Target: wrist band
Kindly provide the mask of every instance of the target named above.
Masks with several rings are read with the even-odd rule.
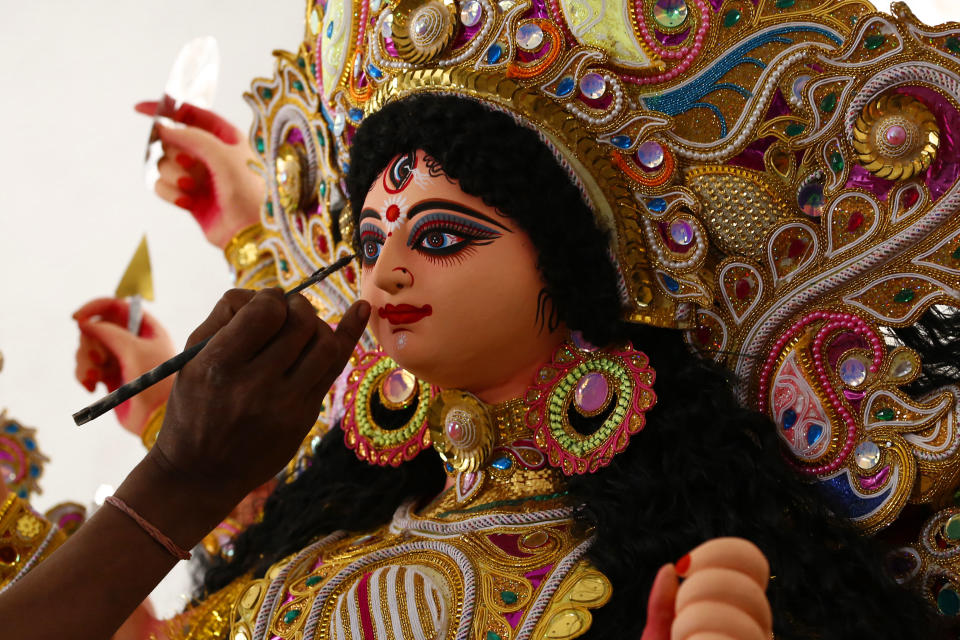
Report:
[[[123,501],[115,496],[110,496],[105,499],[105,503],[114,507],[130,517],[147,533],[155,540],[163,546],[168,552],[179,560],[188,560],[192,557],[190,552],[184,550],[136,512]]]
[[[143,430],[141,434],[141,440],[148,451],[152,448],[156,441],[160,431],[165,415],[166,403],[164,402],[153,411],[147,419]]]

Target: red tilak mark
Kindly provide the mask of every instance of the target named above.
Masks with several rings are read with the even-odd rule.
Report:
[[[386,216],[387,220],[391,222],[395,222],[400,216],[400,209],[396,204],[392,204],[387,207]]]

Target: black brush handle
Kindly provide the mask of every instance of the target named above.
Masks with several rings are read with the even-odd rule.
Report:
[[[94,403],[72,415],[75,425],[80,426],[100,416],[165,378],[179,371],[204,348],[212,337],[212,335],[133,380],[123,385]],[[342,258],[325,268],[316,271],[291,290],[284,294],[287,298],[322,280],[350,263],[355,256],[350,255]]]

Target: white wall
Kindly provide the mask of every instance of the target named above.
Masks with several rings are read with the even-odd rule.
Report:
[[[3,142],[0,164],[0,345],[6,361],[0,377],[0,405],[27,425],[39,427],[39,446],[53,459],[42,479],[44,494],[34,502],[41,509],[63,500],[90,502],[100,483],[118,484],[143,453],[139,441],[122,431],[111,414],[80,429],[73,425],[70,415],[94,399],[72,378],[77,335],[70,313],[90,298],[111,295],[142,234],[146,231],[152,254],[157,301],[147,307],[164,322],[179,345],[231,283],[220,253],[206,244],[189,215],[159,201],[143,187],[141,163],[149,122],[131,110],[135,102],[160,96],[169,67],[181,45],[196,36],[213,35],[219,40],[222,58],[221,79],[215,108],[246,131],[251,117],[240,96],[254,76],[271,75],[273,48],[295,48],[301,38],[303,3],[299,0],[169,0],[151,3],[116,0],[46,0],[42,2],[5,2],[0,20],[0,134]],[[155,594],[160,613],[169,615],[179,607],[186,576],[181,568]],[[941,15],[960,16],[949,0],[930,0],[910,4],[921,18],[935,24]]]
[[[0,376],[0,406],[27,425],[38,427],[39,446],[51,459],[42,479],[43,495],[33,501],[39,509],[67,499],[87,503],[101,483],[117,485],[143,454],[141,443],[121,429],[111,414],[77,429],[70,415],[101,394],[89,395],[73,378],[77,332],[70,314],[88,299],[112,294],[142,234],[146,231],[152,255],[156,301],[146,307],[163,321],[179,346],[231,283],[222,255],[204,241],[190,215],[160,201],[143,187],[142,160],[150,121],[132,110],[135,101],[160,97],[170,66],[182,44],[197,36],[214,35],[220,43],[221,77],[215,108],[246,132],[252,117],[241,97],[253,77],[272,74],[272,49],[295,49],[302,35],[303,0],[169,0],[153,3],[117,0],[46,0],[42,2],[4,2],[0,22],[0,140],[0,297],[0,348],[6,361]],[[186,574],[179,570],[160,591],[158,602],[162,614],[178,609]]]

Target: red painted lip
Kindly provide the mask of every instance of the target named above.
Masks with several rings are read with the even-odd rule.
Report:
[[[432,308],[429,304],[422,307],[416,307],[408,304],[394,305],[388,304],[378,310],[378,315],[382,318],[386,319],[391,325],[410,324],[417,322],[423,318],[432,314]]]

